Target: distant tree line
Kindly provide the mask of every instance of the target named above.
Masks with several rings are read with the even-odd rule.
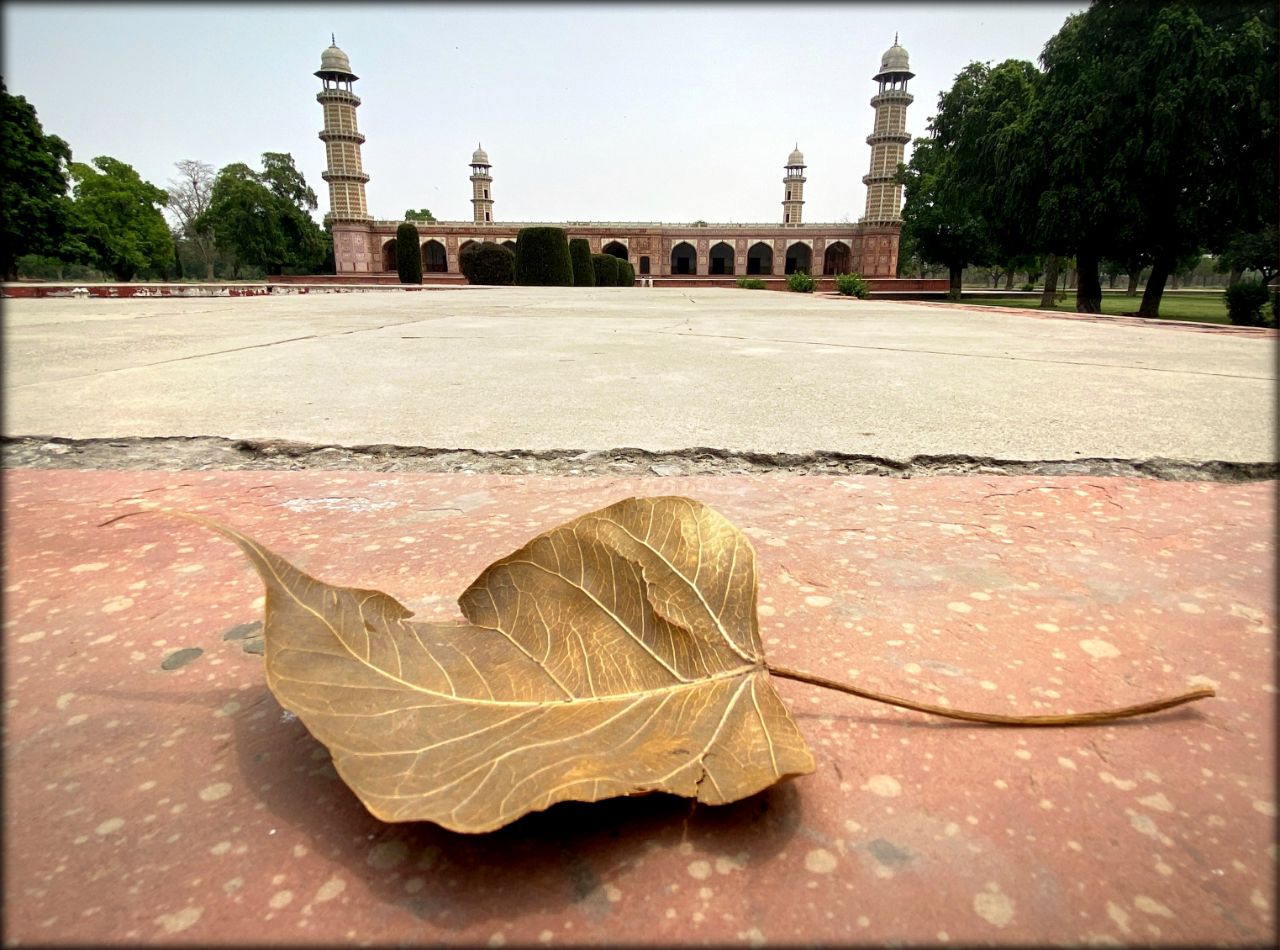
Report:
[[[201,161],[186,159],[176,163],[177,175],[164,189],[142,179],[133,167],[115,158],[100,155],[87,164],[73,161],[71,148],[62,138],[44,133],[34,107],[23,97],[11,95],[0,78],[0,273],[6,281],[23,276],[47,279],[252,279],[279,274],[333,273],[332,236],[313,219],[318,199],[288,153],[264,152],[258,169],[237,162],[218,170]],[[421,220],[432,220],[429,210],[409,212]]]
[[[1095,0],[1086,11],[1071,16],[1045,46],[1038,62],[970,63],[939,98],[937,111],[898,177],[906,188],[899,272],[940,267],[949,273],[954,296],[966,266],[993,268],[1011,285],[1014,272],[1045,279],[1042,304],[1051,307],[1061,275],[1074,269],[1076,311],[1096,314],[1101,309],[1102,281],[1127,274],[1134,294],[1140,272],[1148,274],[1138,314],[1156,317],[1169,278],[1194,272],[1208,254],[1233,286],[1249,271],[1267,281],[1277,273],[1277,8],[1272,2]]]

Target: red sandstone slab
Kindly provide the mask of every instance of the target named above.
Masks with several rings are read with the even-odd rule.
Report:
[[[6,777],[4,893],[9,943],[40,943],[783,943],[1267,943],[1275,933],[1274,484],[1225,485],[1088,478],[926,478],[722,477],[623,479],[312,472],[64,472],[6,471],[5,594]],[[454,598],[487,563],[558,522],[631,494],[692,494],[721,510],[751,536],[759,557],[761,631],[771,660],[935,703],[1000,711],[1042,712],[1126,704],[1213,681],[1219,697],[1149,719],[1092,728],[1020,730],[952,724],[781,680],[777,684],[817,757],[818,771],[743,802],[715,809],[664,796],[559,806],[488,836],[459,836],[430,825],[384,825],[371,817],[333,773],[326,753],[265,689],[260,657],[223,633],[260,617],[261,586],[233,545],[197,527],[153,517],[95,526],[142,501],[204,511],[227,520],[325,580],[384,589],[425,617],[456,615]],[[183,647],[204,653],[172,671],[160,664]]]

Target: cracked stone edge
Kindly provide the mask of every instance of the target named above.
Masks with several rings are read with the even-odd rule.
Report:
[[[1280,465],[1273,461],[1251,462],[1154,457],[1146,458],[1009,459],[961,454],[915,455],[905,459],[832,451],[798,453],[728,450],[705,446],[658,452],[629,446],[605,450],[551,449],[482,450],[377,444],[338,445],[273,439],[238,439],[208,436],[74,438],[36,435],[0,437],[4,468],[143,470],[347,470],[450,473],[577,475],[645,475],[655,477],[728,474],[873,475],[904,478],[940,475],[1097,475],[1174,481],[1247,482],[1277,479]]]

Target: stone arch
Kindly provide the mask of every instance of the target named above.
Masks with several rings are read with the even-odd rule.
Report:
[[[846,274],[851,272],[851,249],[844,241],[835,241],[827,247],[824,254],[823,275]]]
[[[695,274],[697,269],[697,256],[695,247],[689,242],[682,241],[673,246],[671,253],[671,274]]]
[[[802,271],[808,273],[812,273],[812,250],[808,245],[802,242],[797,242],[792,244],[787,248],[785,262],[785,273],[790,274]]]
[[[629,260],[629,251],[626,245],[621,242],[616,240],[612,240],[602,246],[602,253],[609,254],[621,260],[625,261]]]
[[[734,248],[727,242],[722,241],[717,243],[710,248],[708,262],[709,266],[708,271],[710,275],[731,275],[735,274],[734,263]]]
[[[746,274],[753,275],[762,274],[767,275],[773,273],[773,248],[766,242],[761,241],[754,244],[748,249]]]
[[[397,253],[397,242],[395,238],[391,238],[384,243],[381,248],[382,256],[382,271],[394,272],[398,272]]]
[[[442,273],[447,272],[447,258],[444,245],[440,241],[433,239],[429,239],[421,245],[422,268],[424,273]]]

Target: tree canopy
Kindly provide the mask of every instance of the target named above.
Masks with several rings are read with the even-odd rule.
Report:
[[[411,221],[415,220],[419,221],[432,222],[436,221],[435,217],[429,210],[424,208],[419,210],[409,209],[405,211],[404,218]]]
[[[280,275],[287,268],[296,272],[311,272],[320,267],[325,255],[325,235],[308,212],[318,207],[316,196],[294,164],[291,154],[268,152],[262,155],[263,170],[259,173],[243,163],[232,163],[220,171],[213,185],[208,209],[198,220],[198,226],[211,229],[219,246],[232,254],[234,273],[238,276],[240,266],[247,264],[260,267],[269,275]]]
[[[168,201],[167,192],[143,180],[131,165],[107,156],[93,158],[92,164],[71,163],[70,170],[73,186],[69,233],[63,249],[65,255],[111,273],[117,281],[129,281],[141,271],[164,272],[173,262],[174,248],[170,231],[161,210]]]
[[[1096,313],[1101,303],[1099,269],[1104,260],[1123,262],[1133,270],[1150,261],[1152,269],[1140,313],[1155,317],[1165,281],[1185,259],[1239,245],[1243,234],[1258,233],[1276,218],[1277,152],[1276,7],[1256,2],[1224,2],[1097,0],[1084,12],[1071,16],[1043,50],[1040,70],[1030,63],[970,64],[940,98],[938,112],[901,175],[907,187],[903,234],[925,260],[982,263],[984,251],[1002,263],[1019,254],[1075,255],[1078,271],[1077,310]]]
[[[45,134],[33,106],[23,97],[10,95],[0,78],[0,275],[6,280],[16,279],[16,258],[26,254],[57,255],[60,251],[68,216],[68,166],[71,161],[71,148],[58,136]]]

